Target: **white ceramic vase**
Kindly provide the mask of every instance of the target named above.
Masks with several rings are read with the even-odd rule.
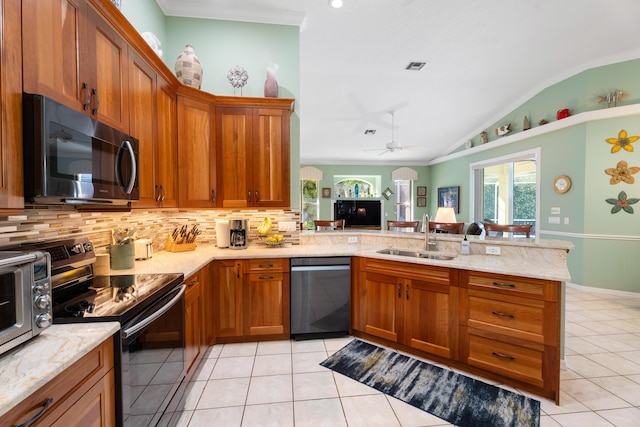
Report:
[[[203,68],[199,59],[196,55],[191,45],[186,45],[184,50],[177,58],[175,65],[175,70],[178,80],[184,84],[195,88],[200,89],[201,87],[203,72]]]

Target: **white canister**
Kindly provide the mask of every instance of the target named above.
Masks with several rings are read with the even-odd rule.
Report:
[[[216,246],[222,248],[228,248],[229,246],[230,239],[229,224],[229,220],[216,220]]]

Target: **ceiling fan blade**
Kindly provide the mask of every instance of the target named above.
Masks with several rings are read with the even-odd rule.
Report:
[[[400,146],[399,149],[404,150],[419,150],[423,149],[423,147],[419,145],[412,145],[408,146]]]

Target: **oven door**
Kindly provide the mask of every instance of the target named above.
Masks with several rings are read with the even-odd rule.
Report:
[[[174,410],[179,410],[176,405],[181,401],[186,384],[183,384],[186,373],[185,355],[184,294],[186,286],[181,284],[123,326],[121,331],[122,341],[121,376],[121,411],[118,407],[116,412],[121,412],[124,426],[155,426],[169,406]]]
[[[27,269],[16,266],[10,266],[8,267],[0,268],[0,354],[31,338],[32,334],[31,307],[32,309],[31,292],[31,285],[24,279],[31,280],[26,273]]]

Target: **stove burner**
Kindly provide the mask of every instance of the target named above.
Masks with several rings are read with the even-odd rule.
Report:
[[[65,312],[69,313],[73,317],[84,317],[85,312],[88,313],[92,313],[95,308],[95,304],[85,300],[76,303],[70,304],[64,307]]]

